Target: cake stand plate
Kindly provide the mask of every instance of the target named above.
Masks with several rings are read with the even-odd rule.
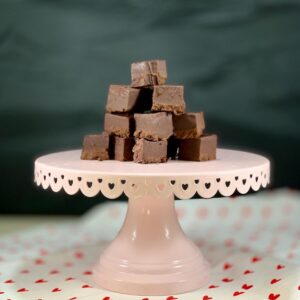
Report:
[[[224,196],[229,196],[235,193],[245,194],[251,189],[255,191],[262,187],[266,187],[269,182],[270,174],[270,164],[269,160],[259,155],[246,152],[222,149],[217,149],[217,160],[205,162],[171,161],[164,164],[150,164],[146,165],[129,162],[107,161],[86,161],[80,160],[80,150],[76,150],[56,153],[40,157],[35,162],[35,182],[45,189],[50,187],[55,193],[63,189],[69,194],[74,194],[80,191],[86,196],[90,197],[95,196],[101,192],[106,198],[114,199],[124,194],[129,198],[127,214],[123,225],[117,236],[105,250],[96,264],[94,270],[94,281],[103,288],[120,293],[139,295],[162,295],[182,293],[198,289],[206,284],[209,278],[210,267],[197,246],[186,237],[179,224],[175,211],[174,198],[187,199],[197,195],[203,198],[211,198],[218,193]]]

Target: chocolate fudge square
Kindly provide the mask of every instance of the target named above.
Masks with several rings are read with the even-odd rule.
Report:
[[[138,112],[143,112],[151,109],[152,101],[152,90],[147,88],[141,89],[133,88],[127,85],[110,85],[108,95],[106,107],[107,112],[115,113]]]
[[[184,87],[182,86],[168,85],[162,85],[160,86],[154,86],[153,91],[152,106],[151,110],[154,111],[162,111],[171,112],[177,115],[184,113],[186,107],[184,99]]]
[[[216,159],[217,139],[217,135],[204,135],[199,138],[189,139],[180,140],[179,151],[179,159],[181,160],[196,161],[205,161],[212,160]]]
[[[134,147],[133,148],[133,156],[134,162],[147,164],[148,163],[162,163],[167,161],[167,141],[150,141],[143,139],[136,139],[136,142]]]
[[[120,161],[132,161],[133,159],[133,147],[135,143],[134,138],[132,137],[125,138],[121,137],[114,136],[113,139],[113,147],[114,159]]]
[[[163,140],[167,140],[173,133],[173,128],[172,115],[165,112],[160,112],[158,113],[136,114],[134,114],[135,124],[135,129],[134,136],[137,138],[143,138],[154,141]]]
[[[144,87],[156,85],[161,85],[165,83],[167,78],[167,74],[166,61],[164,60],[152,60],[148,61],[145,61],[132,63],[131,66],[131,80],[132,78],[131,86],[134,87]]]
[[[104,132],[104,133],[97,135],[86,135],[84,138],[82,150],[81,155],[81,159],[84,160],[109,160],[110,158],[110,138],[109,134],[108,134]]]
[[[127,114],[116,114],[106,113],[104,119],[104,130],[109,133],[118,136],[123,137],[127,137],[132,136],[132,134],[134,130],[134,120],[132,116]]]
[[[178,116],[174,115],[173,118],[174,134],[177,138],[182,139],[193,138],[197,138],[201,136],[205,127],[204,115],[203,112],[199,112],[195,113],[186,113]]]

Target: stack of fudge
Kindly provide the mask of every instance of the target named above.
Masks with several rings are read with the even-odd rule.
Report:
[[[133,161],[137,163],[161,163],[166,162],[170,159],[175,159],[193,161],[204,161],[216,159],[217,135],[204,134],[205,124],[203,112],[185,113],[186,106],[184,98],[184,87],[177,85],[166,85],[167,75],[166,61],[162,60],[150,60],[131,64],[131,85],[110,85],[108,95],[104,120],[104,133],[85,136],[81,156],[82,160],[106,160]]]

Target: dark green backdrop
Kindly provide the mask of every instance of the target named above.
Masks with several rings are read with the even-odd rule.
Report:
[[[108,84],[113,83],[130,83],[130,62],[152,58],[165,58],[168,64],[169,83],[185,84],[185,94],[189,110],[205,110],[208,131],[219,133],[221,145],[250,150],[270,156],[273,163],[273,186],[283,186],[300,187],[299,177],[300,133],[299,119],[300,115],[300,1],[284,0],[247,0],[225,1],[209,0],[168,1],[132,0],[122,1],[76,0],[42,1],[0,0],[0,131],[1,213],[80,213],[100,200],[96,199],[87,199],[79,195],[71,197],[62,193],[56,194],[36,188],[33,184],[33,161],[35,157],[49,152],[80,147],[84,133],[101,131]]]

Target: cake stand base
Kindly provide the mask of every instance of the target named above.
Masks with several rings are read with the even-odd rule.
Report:
[[[94,281],[103,288],[125,294],[142,295],[169,295],[188,292],[205,286],[209,278],[210,268],[197,247],[184,234],[178,222],[174,205],[174,196],[183,199],[190,199],[196,194],[204,198],[212,198],[218,193],[224,196],[229,196],[236,192],[244,194],[251,189],[255,191],[262,187],[266,187],[270,178],[270,164],[269,160],[259,155],[245,152],[225,149],[217,149],[217,159],[213,161],[202,162],[180,161],[172,160],[164,164],[137,164],[133,162],[105,161],[84,161],[80,159],[81,150],[76,150],[50,154],[39,158],[35,162],[35,181],[45,189],[50,188],[56,192],[63,189],[69,194],[75,194],[80,191],[86,196],[91,197],[96,196],[100,192],[107,198],[114,199],[124,194],[129,198],[127,215],[123,226],[116,238],[104,251],[94,269]]]
[[[123,226],[115,239],[104,251],[94,269],[94,281],[103,288],[120,293],[136,295],[167,295],[187,292],[201,288],[208,282],[210,271],[210,267],[197,246],[186,237],[179,224],[176,214],[173,195],[166,198],[158,198],[147,195],[140,198],[134,199],[129,198],[127,214]]]

